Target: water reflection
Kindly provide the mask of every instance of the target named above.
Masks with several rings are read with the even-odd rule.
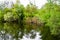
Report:
[[[40,32],[40,27],[39,29],[37,25],[29,24],[30,25],[24,24],[24,26],[22,26],[17,23],[11,23],[7,22],[5,23],[0,23],[0,40],[20,40],[21,39],[22,40],[24,37],[32,39],[36,38],[38,32]]]

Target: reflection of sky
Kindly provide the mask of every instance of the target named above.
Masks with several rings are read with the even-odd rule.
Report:
[[[37,32],[34,32],[34,31],[32,32],[36,33],[36,35],[34,39],[32,39],[30,38],[31,34],[29,32],[28,38],[26,34],[24,35],[22,39],[19,40],[41,40],[43,39],[39,39],[42,37],[38,35],[41,33]],[[15,40],[11,37],[13,36],[9,34],[5,34],[5,36],[1,34],[0,35],[0,40],[5,40],[3,39],[10,40]]]
[[[23,36],[23,39],[20,40],[43,40],[39,38],[41,38],[41,36],[39,36],[39,32],[36,32],[36,36],[35,39],[25,38],[27,37]]]
[[[48,1],[44,0],[35,0],[35,3],[38,8],[41,8],[42,6],[43,5]],[[28,3],[29,5],[29,0],[20,0],[21,4],[23,4],[25,7]],[[9,2],[13,1],[15,4],[16,0],[0,0],[1,1],[11,1]],[[31,0],[32,3],[34,3],[34,0],[33,1]]]

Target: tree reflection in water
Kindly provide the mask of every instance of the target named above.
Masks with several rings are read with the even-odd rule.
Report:
[[[36,38],[37,34],[36,36],[36,33],[41,31],[39,29],[41,28],[38,28],[38,26],[32,24],[26,25],[28,24],[24,24],[24,27],[20,25],[17,23],[11,23],[7,22],[5,23],[0,23],[0,39],[3,40],[15,40],[13,39],[17,40],[21,39],[25,36],[27,38],[33,39]]]

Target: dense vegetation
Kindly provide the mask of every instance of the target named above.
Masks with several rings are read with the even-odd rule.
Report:
[[[15,3],[17,4],[11,4],[14,5],[10,8],[6,7],[1,8],[3,7],[0,7],[1,11],[0,9],[0,22],[5,22],[3,21],[8,22],[14,22],[12,21],[16,22],[16,21],[20,24],[19,27],[20,25],[23,30],[23,28],[25,23],[35,23],[40,24],[38,25],[42,28],[38,29],[41,30],[42,40],[60,40],[60,4],[55,3],[56,1],[54,0],[53,1],[49,0],[48,0],[48,4],[47,2],[41,9],[39,9],[34,5],[30,4],[25,7],[21,4]],[[59,3],[60,3],[60,1],[58,0],[57,0]],[[6,24],[5,26],[7,26]],[[29,28],[28,30],[30,30]],[[38,22],[36,22],[36,21],[37,21]],[[18,28],[17,29],[18,31]],[[13,30],[13,29],[12,28],[12,30]]]

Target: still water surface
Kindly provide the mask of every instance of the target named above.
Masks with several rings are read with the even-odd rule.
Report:
[[[41,39],[40,30],[40,26],[39,26],[32,24],[24,24],[23,26],[17,23],[11,23],[5,22],[7,23],[0,23],[0,40],[43,40]]]

